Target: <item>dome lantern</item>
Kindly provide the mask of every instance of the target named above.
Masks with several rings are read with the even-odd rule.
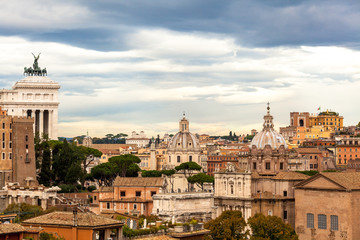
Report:
[[[264,117],[263,130],[254,136],[250,146],[254,146],[258,149],[264,149],[266,145],[270,145],[271,148],[276,149],[283,145],[287,149],[287,145],[283,136],[274,130],[273,117],[270,113],[270,106],[269,108],[270,103],[267,103],[267,113]]]

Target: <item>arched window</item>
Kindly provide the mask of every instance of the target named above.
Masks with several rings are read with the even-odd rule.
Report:
[[[302,118],[299,122],[299,124],[302,128],[304,125],[304,120]]]

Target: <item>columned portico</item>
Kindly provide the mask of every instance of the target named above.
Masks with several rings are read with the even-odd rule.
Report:
[[[41,69],[37,63],[37,73],[26,71],[23,73],[27,76],[25,78],[15,83],[11,90],[0,90],[0,97],[1,101],[0,105],[2,109],[7,110],[8,114],[14,116],[23,116],[35,118],[34,121],[34,132],[38,132],[42,138],[44,133],[48,135],[49,138],[57,140],[58,126],[57,128],[58,119],[58,114],[57,114],[59,102],[58,101],[58,92],[61,85],[47,77],[47,73],[46,69]]]

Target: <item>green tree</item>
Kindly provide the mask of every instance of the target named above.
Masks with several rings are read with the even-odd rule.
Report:
[[[53,176],[51,155],[51,151],[50,146],[48,141],[44,141],[40,145],[42,149],[41,154],[42,155],[40,171],[39,176],[39,183],[44,185],[46,186],[50,186],[53,181]]]
[[[193,175],[195,171],[200,171],[202,167],[196,163],[194,162],[184,162],[186,163],[181,163],[180,165],[175,167],[175,170],[183,173],[186,179],[187,179]],[[190,191],[189,181],[188,184],[188,190]]]
[[[162,176],[162,172],[160,171],[154,170],[150,170],[148,171],[144,170],[143,172],[142,170],[142,177],[160,177]]]
[[[90,177],[97,181],[100,186],[111,186],[113,182],[117,175],[117,173],[115,170],[115,166],[109,162],[105,163],[103,163],[92,168]]]
[[[87,173],[87,171],[86,170],[89,165],[95,161],[95,158],[98,158],[102,156],[102,152],[96,149],[83,146],[78,146],[77,149],[82,153],[79,153],[80,157],[82,158],[82,162],[83,172],[81,175],[81,179],[80,179],[82,187],[83,185],[84,187],[85,177]]]
[[[30,218],[38,216],[43,214],[48,213],[55,210],[54,208],[50,208],[49,210],[45,211],[39,206],[35,205],[32,205],[24,203],[19,204],[15,203],[9,205],[8,206],[4,211],[4,213],[17,213],[18,215],[16,221],[19,222],[23,221]]]
[[[132,175],[134,170],[137,169],[134,165],[138,165],[136,164],[141,162],[141,161],[137,156],[130,154],[124,154],[126,155],[115,156],[110,158],[109,161],[109,162],[115,166],[115,170],[121,178],[122,177],[126,177],[128,169],[130,171],[128,175]]]
[[[194,162],[186,162],[182,163],[178,166],[175,167],[176,171],[182,172],[185,176],[187,178],[193,175],[194,171],[200,171],[202,167],[196,163]]]
[[[251,240],[298,240],[298,236],[289,224],[285,224],[281,218],[274,216],[265,216],[259,213],[248,219],[248,224],[250,225],[252,232]]]
[[[54,235],[52,233],[42,232],[40,234],[40,240],[65,240],[65,238],[61,237],[52,236]]]
[[[199,188],[201,188],[203,190],[204,183],[214,183],[214,177],[212,176],[210,176],[204,173],[198,173],[198,174],[191,176],[187,178],[188,182],[193,184],[197,184]]]
[[[249,231],[245,229],[247,225],[242,215],[241,211],[224,211],[219,217],[206,223],[205,228],[210,230],[210,234],[204,239],[225,240],[242,239],[246,239],[249,235]]]

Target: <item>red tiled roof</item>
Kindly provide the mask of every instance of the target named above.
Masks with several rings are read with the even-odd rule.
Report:
[[[299,148],[295,149],[298,153],[303,154],[320,154],[322,153],[321,150],[317,149],[319,148],[313,147],[315,148]]]
[[[73,226],[74,222],[74,216],[73,212],[61,212],[57,211],[46,214],[23,221],[22,224],[31,225],[52,225],[69,226]],[[120,221],[100,216],[92,213],[88,213],[78,212],[77,215],[77,226],[80,227],[92,227],[90,228],[113,226],[120,226],[124,224]]]
[[[151,187],[162,187],[164,183],[164,179],[161,177],[121,177],[117,176],[113,184],[113,186],[132,186]]]
[[[12,223],[14,224],[0,224],[0,235],[4,234],[15,233],[24,232],[26,231],[24,227],[19,224],[18,224]]]

